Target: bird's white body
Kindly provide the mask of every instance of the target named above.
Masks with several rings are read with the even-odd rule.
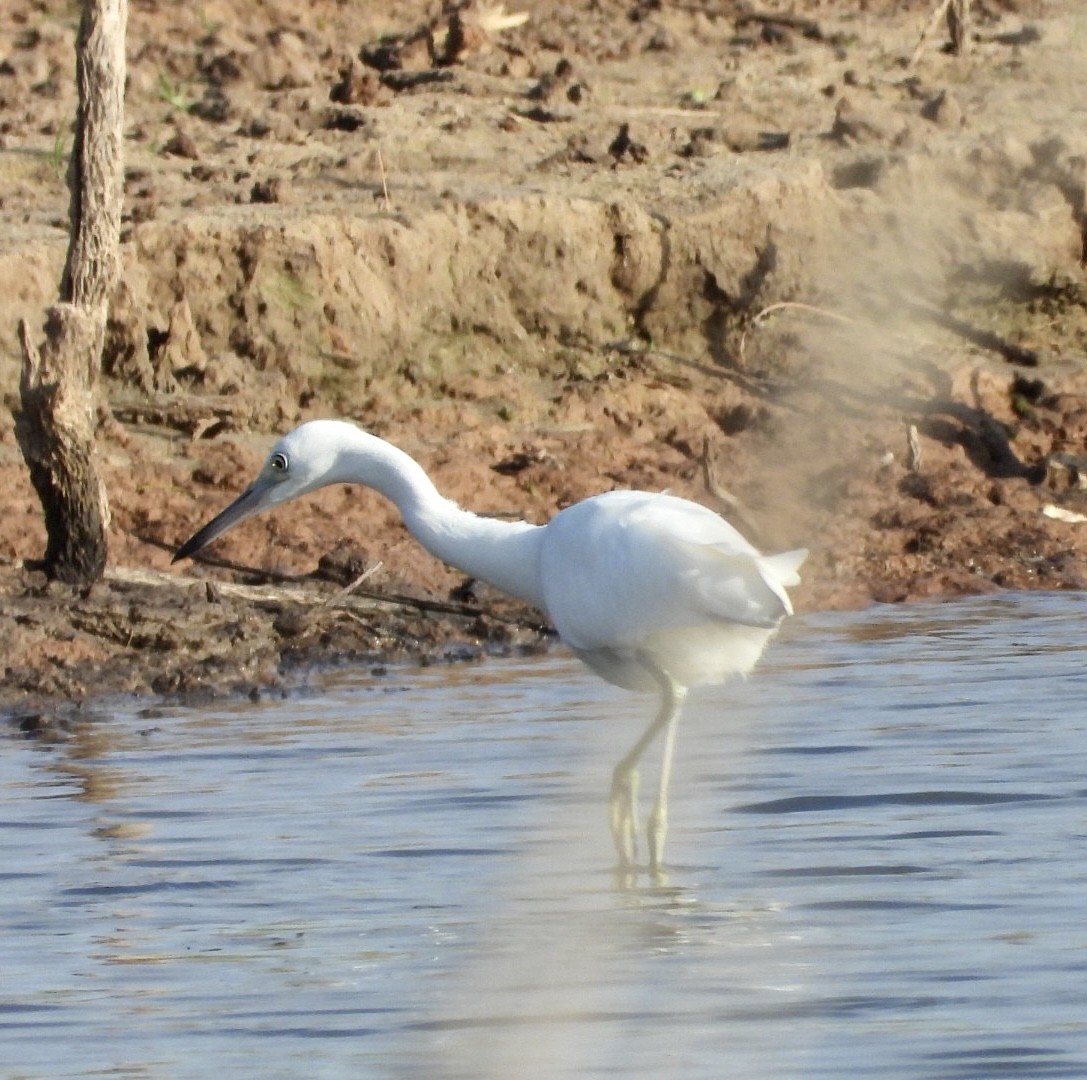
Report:
[[[645,669],[644,657],[685,687],[722,682],[730,676],[750,672],[781,618],[792,611],[784,586],[794,583],[800,556],[764,558],[726,521],[702,506],[669,495],[618,490],[592,497],[560,512],[540,533],[538,572],[544,608],[565,643],[603,678],[631,690],[657,689],[658,680]]]
[[[752,669],[782,618],[793,611],[785,588],[796,583],[805,550],[764,557],[721,517],[697,504],[665,494],[621,490],[594,496],[565,509],[543,526],[476,516],[441,496],[421,466],[394,446],[348,423],[324,419],[303,424],[277,442],[256,481],[232,504],[179,549],[175,559],[192,553],[250,514],[332,483],[362,483],[382,493],[397,505],[410,532],[433,554],[453,566],[535,606],[549,617],[564,642],[602,678],[628,689],[661,691],[662,712],[616,770],[612,794],[612,825],[623,862],[633,857],[637,759],[662,727],[668,728],[660,794],[651,820],[650,863],[658,866],[663,848],[666,792],[675,722],[687,687],[715,683]]]

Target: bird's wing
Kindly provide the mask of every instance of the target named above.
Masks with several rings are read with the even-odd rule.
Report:
[[[638,648],[649,636],[671,629],[722,621],[763,628],[773,627],[791,609],[784,587],[794,581],[802,553],[764,557],[722,518],[702,506],[670,496],[633,492],[614,492],[584,501],[563,511],[547,526],[541,549],[541,585],[548,612],[561,636],[574,648]]]
[[[792,606],[785,587],[799,583],[797,569],[808,552],[801,550],[770,556],[723,550],[715,544],[693,544],[673,538],[672,544],[683,548],[687,567],[685,577],[693,593],[701,599],[705,613],[726,621],[754,627],[773,628],[785,616],[792,614]]]

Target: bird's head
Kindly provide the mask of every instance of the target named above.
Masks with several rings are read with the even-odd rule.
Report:
[[[360,434],[355,426],[338,421],[318,420],[304,423],[278,440],[272,448],[256,478],[241,495],[179,547],[173,557],[173,563],[196,553],[237,524],[256,513],[293,499],[336,481],[341,447],[348,432]]]

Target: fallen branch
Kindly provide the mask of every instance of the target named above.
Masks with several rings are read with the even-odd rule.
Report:
[[[732,382],[753,395],[765,399],[774,398],[779,387],[767,380],[760,380],[734,369],[710,365],[679,354],[625,341],[613,341],[594,347],[609,351],[613,351],[625,356],[655,358],[663,359],[692,369],[702,374]],[[777,403],[787,405],[786,401]],[[589,349],[590,345],[581,347]]]
[[[240,398],[223,395],[200,396],[196,395],[162,394],[129,399],[115,399],[110,402],[110,409],[115,419],[121,423],[136,424],[142,423],[160,426],[183,432],[195,439],[206,436],[209,430],[240,427],[240,419],[247,406]]]
[[[800,16],[783,13],[765,12],[748,12],[737,17],[735,24],[738,29],[748,23],[756,23],[761,25],[778,26],[797,31],[807,38],[819,41],[824,40],[824,35],[818,22],[812,19]]]
[[[459,604],[399,594],[357,589],[358,582],[378,568],[370,569],[357,580],[331,597],[312,589],[313,577],[308,574],[292,574],[250,566],[198,553],[191,558],[200,564],[251,576],[275,584],[247,584],[215,581],[215,587],[224,595],[252,601],[287,601],[310,606],[325,606],[331,608],[353,608],[371,610],[382,605],[395,608],[408,608],[422,612],[469,618],[482,617],[541,633],[553,633],[551,627],[537,619],[515,615],[504,615],[476,605]],[[186,576],[152,571],[136,571],[120,568],[107,571],[106,579],[124,583],[189,587],[205,580]],[[165,550],[173,550],[173,546],[141,536],[142,541]],[[302,589],[283,589],[277,585],[310,586]]]
[[[955,316],[918,302],[908,305],[912,314],[935,326],[948,331],[978,347],[998,354],[1009,363],[1024,367],[1037,367],[1040,361],[1035,351],[1008,341],[991,331],[980,329]],[[741,337],[738,352],[739,361],[744,361],[748,333],[776,312],[789,309],[812,313],[843,324],[864,328],[882,336],[908,340],[907,335],[819,306],[793,301],[782,301],[768,306],[757,313],[745,329]]]

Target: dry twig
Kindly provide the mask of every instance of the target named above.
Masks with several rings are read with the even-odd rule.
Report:
[[[380,570],[383,565],[380,561],[368,567],[351,582],[333,594],[324,601],[324,606],[335,606],[357,589],[361,584]]]
[[[946,18],[951,40],[951,50],[954,55],[962,56],[968,54],[970,47],[970,0],[940,0],[925,26],[909,63],[911,67],[917,63],[929,38],[942,18]]]
[[[725,509],[727,514],[741,529],[750,541],[761,547],[764,539],[752,513],[739,498],[721,486],[711,454],[710,440],[707,436],[703,441],[702,453],[700,462],[702,469],[704,484],[707,490]]]
[[[391,207],[382,153],[379,145],[376,150],[376,154],[382,186],[383,196],[383,207],[385,212],[389,213]]]
[[[738,351],[739,361],[743,362],[745,358],[745,351],[748,332],[756,327],[772,314],[778,311],[787,309],[798,310],[819,315],[849,325],[859,325],[857,320],[832,310],[801,302],[793,301],[783,301],[769,305],[758,312],[744,330],[741,336]]]
[[[916,473],[920,471],[923,456],[923,452],[917,427],[911,423],[907,431],[907,464],[910,472]]]

